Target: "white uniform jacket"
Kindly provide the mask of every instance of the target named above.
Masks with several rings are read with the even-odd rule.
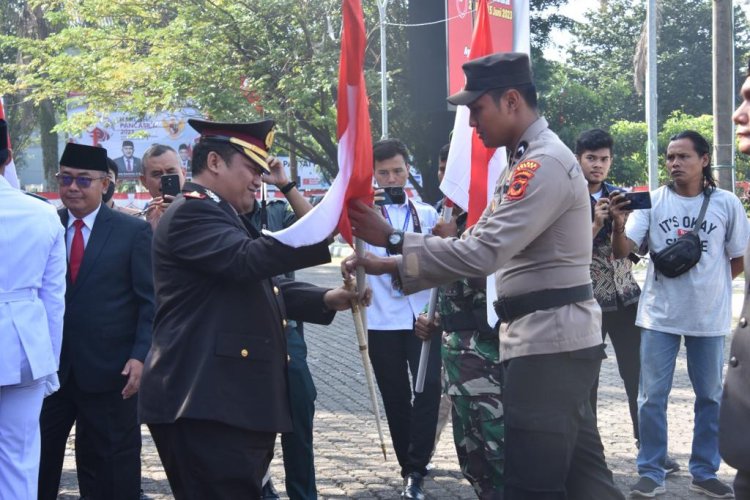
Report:
[[[63,227],[53,206],[27,195],[11,186],[4,177],[0,174],[0,386],[19,384],[22,380],[22,366],[28,365],[33,381],[54,373],[58,370],[60,354],[65,304],[66,272],[66,251]]]

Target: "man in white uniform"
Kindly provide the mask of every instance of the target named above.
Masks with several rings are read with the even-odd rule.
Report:
[[[11,158],[8,153],[0,164],[0,255],[2,262],[0,269],[0,499],[33,499],[37,497],[40,445],[39,418],[43,398],[59,388],[56,374],[59,362],[65,301],[66,252],[62,226],[53,206],[13,188],[2,175]],[[5,138],[5,128],[0,126],[0,135]]]

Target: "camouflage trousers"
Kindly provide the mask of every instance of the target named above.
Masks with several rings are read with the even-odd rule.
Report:
[[[461,472],[469,481],[480,499],[501,499],[504,485],[503,474],[505,457],[504,448],[504,421],[502,404],[499,393],[474,396],[451,395],[454,439]]]

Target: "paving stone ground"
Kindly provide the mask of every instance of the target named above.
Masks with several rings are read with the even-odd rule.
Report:
[[[339,313],[331,326],[305,325],[305,334],[309,351],[308,361],[318,390],[315,423],[316,474],[319,497],[323,499],[393,499],[399,496],[401,481],[383,413],[382,423],[386,438],[388,456],[385,462],[380,451],[376,428],[370,405],[351,315],[347,313]],[[603,362],[599,390],[599,425],[608,463],[621,490],[627,495],[629,485],[638,480],[635,464],[635,449],[626,399],[612,350],[608,348],[609,358]],[[666,500],[708,498],[688,490],[691,478],[687,469],[692,437],[693,413],[693,396],[688,378],[684,350],[678,359],[668,411],[670,453],[680,463],[682,470],[666,480],[667,494],[658,498]],[[467,481],[460,475],[449,423],[444,432],[433,459],[434,469],[425,484],[428,499],[476,499]],[[172,499],[170,489],[153,442],[144,425],[142,462],[143,470],[142,484],[146,493],[155,500]],[[298,279],[326,286],[337,286],[340,280],[339,268],[333,264],[298,272]],[[72,436],[66,453],[60,499],[78,499],[73,452]],[[284,473],[279,445],[277,441],[276,456],[272,464],[273,477],[284,499]],[[739,279],[735,284],[733,309],[736,316],[741,308],[743,282]],[[719,473],[720,480],[731,481],[735,471],[723,463]]]

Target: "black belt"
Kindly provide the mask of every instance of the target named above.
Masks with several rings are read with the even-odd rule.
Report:
[[[566,288],[541,290],[511,297],[500,297],[493,305],[501,321],[507,323],[538,310],[549,309],[593,299],[593,289],[590,283],[589,284]]]
[[[478,331],[482,333],[487,333],[494,332],[487,322],[487,313],[486,309],[481,309],[477,308],[472,310],[453,313],[445,316],[441,316],[440,320],[442,329],[447,332],[466,331]]]

